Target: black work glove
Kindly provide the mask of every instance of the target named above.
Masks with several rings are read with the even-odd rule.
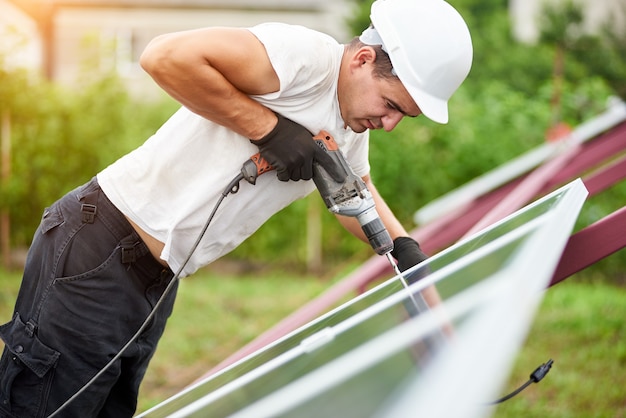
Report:
[[[345,180],[346,174],[342,168],[321,148],[315,142],[311,133],[304,127],[276,113],[279,122],[270,133],[258,140],[249,140],[259,147],[260,154],[271,166],[277,170],[277,176],[280,181],[287,181],[310,180],[313,176],[313,161],[318,162],[339,184]]]
[[[413,238],[402,236],[394,239],[394,249],[391,251],[391,255],[397,260],[399,270],[403,272],[418,264],[428,258],[421,250],[419,244]],[[430,269],[419,269],[404,278],[411,284],[428,275]]]

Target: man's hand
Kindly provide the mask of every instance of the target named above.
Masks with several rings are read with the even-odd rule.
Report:
[[[418,243],[412,237],[401,236],[394,239],[394,248],[390,254],[398,261],[398,267],[401,272],[403,272],[425,260],[428,258],[421,250]],[[411,283],[414,283],[428,274],[430,270],[419,270],[405,278]]]
[[[278,122],[271,132],[259,140],[249,140],[254,144],[258,146],[262,157],[277,170],[277,176],[280,181],[287,181],[310,180],[313,176],[313,161],[317,162],[338,182],[345,181],[345,173],[322,148],[316,145],[312,134],[302,126],[276,113]]]

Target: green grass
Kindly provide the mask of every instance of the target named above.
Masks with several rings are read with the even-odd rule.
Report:
[[[626,418],[626,288],[602,283],[588,283],[574,277],[548,290],[525,343],[516,360],[503,394],[523,383],[537,366],[551,358],[555,361],[552,370],[541,382],[531,385],[519,395],[497,407],[493,416],[497,418],[516,417],[566,418],[573,417]],[[243,275],[218,275],[207,271],[182,281],[174,311],[142,386],[138,410],[142,411],[174,394],[308,301],[323,292],[332,283],[310,277],[291,276],[286,272],[273,274],[265,272],[259,276]],[[20,276],[0,271],[0,324],[9,320]]]
[[[552,370],[541,382],[531,385],[521,394],[499,406],[494,416],[498,418],[511,417],[573,418],[584,417],[626,417],[626,289],[605,284],[581,283],[574,278],[570,279],[548,290],[530,331],[525,345],[518,357],[507,389],[512,389],[525,381],[536,367],[550,358],[554,360]]]
[[[142,385],[139,410],[145,410],[172,395],[207,372],[249,342],[326,289],[330,283],[308,277],[290,277],[283,273],[258,276],[220,276],[212,274],[197,274],[181,281],[174,311]]]

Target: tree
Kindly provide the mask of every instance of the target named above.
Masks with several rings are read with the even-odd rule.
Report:
[[[544,3],[540,16],[540,27],[541,31],[540,38],[541,42],[548,44],[553,46],[554,50],[553,73],[553,89],[551,101],[552,118],[551,123],[551,127],[556,128],[561,122],[561,102],[563,86],[565,58],[567,52],[580,36],[583,19],[583,14],[582,7],[572,0],[566,0],[560,4],[554,3]]]
[[[10,141],[12,151],[10,161],[1,161],[5,168],[10,162],[12,175],[0,182],[0,211],[10,218],[10,239],[14,246],[28,246],[39,221],[43,209],[68,191],[86,181],[117,158],[140,144],[152,134],[175,108],[172,101],[166,101],[151,105],[143,103],[140,112],[135,111],[139,105],[128,94],[121,80],[112,74],[85,82],[76,89],[65,88],[46,81],[38,74],[21,69],[11,68],[4,59],[5,55],[0,54],[0,100],[2,113],[10,115],[11,131]]]
[[[506,0],[459,0],[451,2],[466,19],[473,37],[474,61],[469,77],[450,101],[450,124],[438,125],[422,117],[403,121],[392,133],[371,132],[370,158],[374,180],[379,190],[407,228],[411,230],[413,212],[428,202],[541,143],[551,122],[550,100],[553,95],[554,46],[545,42],[534,45],[517,44],[512,37]],[[28,246],[43,209],[69,190],[85,181],[118,157],[141,144],[172,114],[178,105],[170,99],[154,104],[138,103],[129,96],[120,80],[113,74],[83,81],[77,89],[67,89],[44,81],[38,75],[11,68],[0,52],[0,103],[11,114],[12,175],[10,181],[0,184],[0,208],[11,215],[11,239],[14,245]],[[332,265],[342,260],[364,260],[372,255],[370,247],[350,237],[326,210],[318,195],[312,195],[310,201],[296,202],[275,216],[230,256],[237,260],[255,260],[301,267],[306,261],[305,236],[300,232],[306,228],[306,214],[310,204],[318,204],[322,212],[323,256],[326,264]],[[562,119],[574,126],[604,110],[606,98],[626,83],[626,68],[623,35],[613,32],[613,38],[584,36],[568,47],[560,97]],[[355,0],[356,12],[349,24],[356,36],[368,25],[371,0]]]

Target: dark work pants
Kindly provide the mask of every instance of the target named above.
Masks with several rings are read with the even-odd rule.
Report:
[[[162,267],[153,257],[128,222],[103,193],[95,180],[69,193],[45,211],[29,252],[22,282],[12,320],[0,328],[5,347],[0,363],[0,417],[44,417],[50,415],[104,367],[136,333],[159,299],[173,276],[171,271]],[[83,393],[58,413],[59,417],[131,417],[135,412],[139,386],[173,307],[177,283],[175,283],[145,330],[112,366]]]

